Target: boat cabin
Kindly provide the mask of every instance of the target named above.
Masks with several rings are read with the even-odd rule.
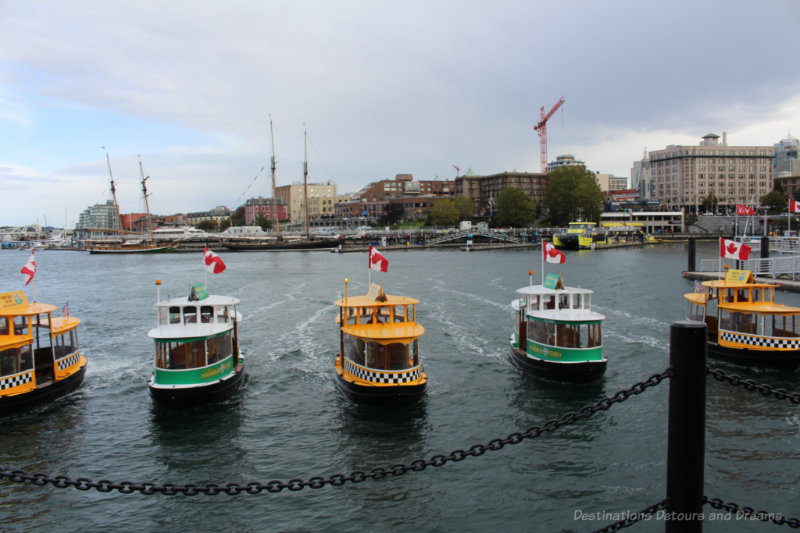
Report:
[[[406,371],[420,367],[418,339],[424,332],[424,328],[416,322],[416,306],[418,300],[401,296],[385,295],[380,287],[373,284],[370,294],[340,299],[336,303],[340,310],[337,320],[340,326],[340,352],[346,361],[369,370],[382,371]]]
[[[55,305],[40,303],[29,303],[23,291],[0,294],[0,396],[13,395],[24,393],[51,382],[61,380],[71,375],[80,361],[77,330],[80,320],[67,314],[53,318],[52,313],[58,309]]]

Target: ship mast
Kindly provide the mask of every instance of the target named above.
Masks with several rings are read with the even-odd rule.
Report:
[[[304,201],[305,221],[306,239],[310,241],[309,224],[309,213],[307,184],[308,178],[307,144],[307,130],[304,129],[304,164],[303,168],[304,174]]]
[[[142,179],[141,183],[146,210],[148,227],[151,243],[155,245],[155,239],[154,239],[151,216],[149,209],[148,195],[146,185],[146,180],[150,178],[150,176],[144,177],[141,159],[141,155],[138,155],[139,161],[140,172]]]
[[[110,178],[110,189],[112,196],[114,206],[120,233],[122,234],[122,239],[124,242],[124,229],[122,225],[122,222],[116,196],[116,191],[109,156],[104,145],[102,148],[106,154],[107,162],[108,169]]]
[[[271,167],[273,206],[272,213],[274,224],[276,229],[277,241],[281,242],[279,219],[277,211],[276,184],[276,164],[274,144],[273,124],[270,116],[271,155]]]

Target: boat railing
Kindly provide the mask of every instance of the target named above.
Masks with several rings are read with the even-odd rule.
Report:
[[[774,279],[783,277],[787,277],[793,280],[800,276],[800,255],[795,256],[784,256],[765,258],[750,259],[743,261],[739,261],[739,269],[752,271],[754,275],[762,277],[770,277]],[[701,259],[699,272],[720,272],[720,264],[719,259]]]

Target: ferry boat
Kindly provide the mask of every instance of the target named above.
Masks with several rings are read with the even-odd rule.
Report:
[[[55,305],[28,301],[23,291],[0,293],[0,415],[12,414],[33,405],[47,402],[72,391],[81,385],[86,372],[87,360],[79,351],[77,330],[80,320],[64,311],[63,316],[52,316],[57,309]]]
[[[800,366],[800,308],[777,303],[774,299],[774,293],[780,284],[756,282],[752,271],[729,269],[723,279],[705,281],[696,285],[696,291],[683,295],[688,302],[687,319],[706,322],[708,335],[707,352],[708,357],[742,365],[793,371]]]
[[[560,249],[577,250],[582,247],[586,248],[591,246],[595,239],[593,235],[596,229],[596,224],[592,222],[575,221],[569,223],[567,227],[561,232],[553,235],[553,245]]]
[[[592,290],[565,286],[559,274],[547,273],[541,285],[534,285],[531,273],[531,283],[515,292],[520,296],[510,303],[516,315],[515,330],[510,338],[513,360],[523,368],[540,377],[573,382],[589,382],[603,375],[608,363],[602,352],[602,323],[605,317],[591,310]]]
[[[239,348],[238,335],[238,325],[242,318],[237,309],[238,299],[234,297],[208,294],[203,284],[193,286],[189,296],[162,300],[157,295],[158,323],[147,334],[155,342],[154,371],[148,383],[151,395],[156,402],[176,407],[186,407],[224,399],[236,392],[242,383],[245,372],[245,359]]]
[[[347,296],[347,280],[345,280],[345,296],[334,303],[340,309],[336,321],[340,330],[340,344],[334,367],[336,383],[349,398],[359,402],[381,405],[406,405],[418,401],[426,391],[427,377],[419,358],[418,340],[424,333],[424,327],[416,322],[416,305],[420,300],[407,297],[385,294],[381,286],[372,283],[367,295]]]

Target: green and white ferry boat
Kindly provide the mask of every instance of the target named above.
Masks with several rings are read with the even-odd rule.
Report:
[[[238,325],[242,318],[237,309],[238,299],[233,297],[207,294],[203,283],[193,286],[189,297],[168,299],[163,301],[157,295],[158,324],[147,333],[155,341],[154,372],[148,383],[151,395],[157,403],[180,407],[191,406],[226,398],[236,392],[241,384],[245,373],[245,359],[239,348],[238,335]]]
[[[531,279],[530,285],[517,290],[518,298],[510,303],[516,315],[515,330],[510,339],[513,359],[522,367],[540,377],[573,382],[587,382],[602,376],[606,369],[607,361],[602,352],[602,323],[604,316],[591,310],[591,290],[564,286],[561,277],[555,274],[547,274],[541,285],[533,285],[533,273],[529,272]]]

